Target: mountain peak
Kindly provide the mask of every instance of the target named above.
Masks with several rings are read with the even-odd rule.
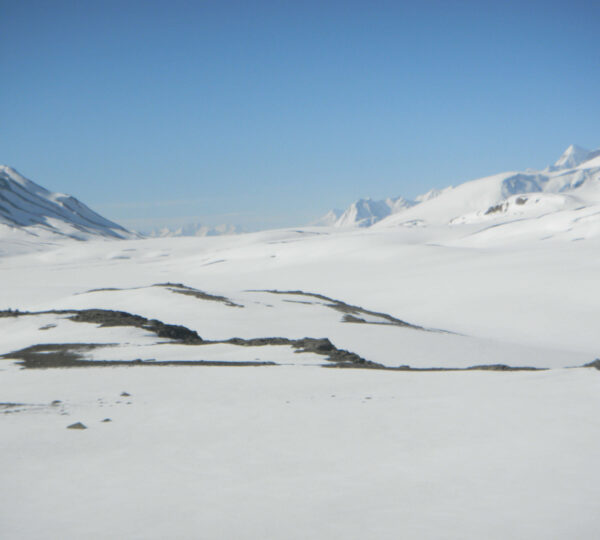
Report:
[[[575,167],[586,161],[591,153],[590,150],[571,144],[563,153],[553,166],[560,168],[570,168]]]

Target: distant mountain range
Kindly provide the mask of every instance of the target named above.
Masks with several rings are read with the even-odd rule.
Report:
[[[361,199],[352,204],[344,211],[332,210],[312,224],[339,228],[404,225],[409,226],[424,226],[430,224],[447,224],[451,225],[496,219],[502,216],[516,218],[555,211],[572,209],[600,203],[600,150],[591,151],[571,144],[554,164],[541,171],[508,172],[463,183],[456,187],[451,186],[441,190],[432,190],[410,201],[401,197],[382,200]]]
[[[365,199],[360,199],[349,206],[345,211],[337,210],[331,210],[324,216],[311,225],[318,225],[340,227],[368,227],[390,215],[410,207],[416,204],[416,202],[407,200],[401,197],[393,198],[389,198],[384,200],[376,201],[369,198]]]
[[[225,224],[214,226],[209,226],[198,223],[192,223],[173,228],[166,227],[154,229],[146,233],[144,235],[152,238],[163,237],[170,237],[193,236],[200,237],[238,234],[243,232],[238,225]]]
[[[339,228],[455,226],[463,224],[514,222],[572,211],[568,218],[562,213],[564,224],[548,224],[549,228],[569,229],[587,227],[586,231],[600,231],[600,150],[590,151],[571,144],[554,164],[540,171],[531,170],[506,172],[438,190],[432,190],[411,200],[400,197],[382,200],[360,199],[343,211],[332,210],[311,225]],[[94,238],[121,239],[141,236],[101,216],[73,197],[49,191],[24,177],[10,167],[0,165],[0,239],[18,243],[26,239],[41,243],[63,237],[81,240]],[[243,232],[235,225],[208,226],[200,224],[190,224],[174,229],[165,228],[152,231],[144,236],[156,237],[177,236],[213,236]]]

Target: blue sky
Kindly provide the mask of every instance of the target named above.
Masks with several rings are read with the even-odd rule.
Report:
[[[593,148],[600,147],[600,45],[597,34],[600,2],[310,2],[145,1],[41,2],[0,0],[3,25],[0,53],[3,80],[0,90],[0,159],[47,188],[72,194],[106,216],[136,229],[193,221],[242,224],[247,229],[305,224],[333,207],[344,207],[359,197],[407,196],[505,170],[546,166],[571,143]]]

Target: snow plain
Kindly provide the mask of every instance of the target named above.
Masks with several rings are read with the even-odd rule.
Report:
[[[489,223],[466,223],[459,226],[387,227],[345,231],[320,227],[221,237],[69,242],[0,258],[1,308],[43,313],[0,318],[3,354],[39,344],[92,343],[102,346],[81,353],[89,361],[142,359],[143,365],[24,370],[15,358],[0,359],[1,447],[0,537],[23,539],[303,538],[535,539],[598,538],[599,519],[600,373],[594,368],[575,368],[598,358],[600,239],[595,233],[578,242],[560,234],[544,240],[525,226],[497,241],[479,242]],[[461,368],[485,364],[550,368],[542,371],[393,371],[366,369],[331,369],[325,355],[298,352],[288,345],[240,346],[229,343],[185,344],[157,336],[145,328],[109,327],[73,321],[65,311],[91,308],[123,311],[195,330],[205,340],[217,341],[237,337],[329,338],[334,345],[386,366]],[[254,367],[151,365],[154,361],[266,361],[277,365]],[[338,304],[363,308],[356,316],[366,322],[348,322]],[[213,297],[181,294],[178,283]],[[424,329],[389,324],[388,316]],[[87,430],[64,429],[77,421],[86,424]]]
[[[397,373],[363,370],[282,367],[252,368],[135,368],[33,371],[14,371],[2,391],[7,399],[46,403],[62,397],[63,405],[3,415],[2,505],[0,510],[3,538],[71,539],[318,538],[531,539],[596,538],[598,529],[598,481],[597,473],[599,388],[597,373],[580,370],[507,373]],[[90,428],[85,431],[65,430],[66,423],[82,420]],[[132,397],[119,397],[125,389]]]

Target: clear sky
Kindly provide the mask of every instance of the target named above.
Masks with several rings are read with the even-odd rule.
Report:
[[[0,160],[51,190],[71,193],[104,215],[134,228],[199,221],[209,224],[236,223],[251,228],[306,224],[332,207],[343,208],[359,197],[415,196],[427,190],[506,170],[543,167],[555,160],[570,143],[592,148],[600,147],[600,1],[418,1],[272,1],[59,1],[0,0],[0,65],[3,73],[0,89]]]

